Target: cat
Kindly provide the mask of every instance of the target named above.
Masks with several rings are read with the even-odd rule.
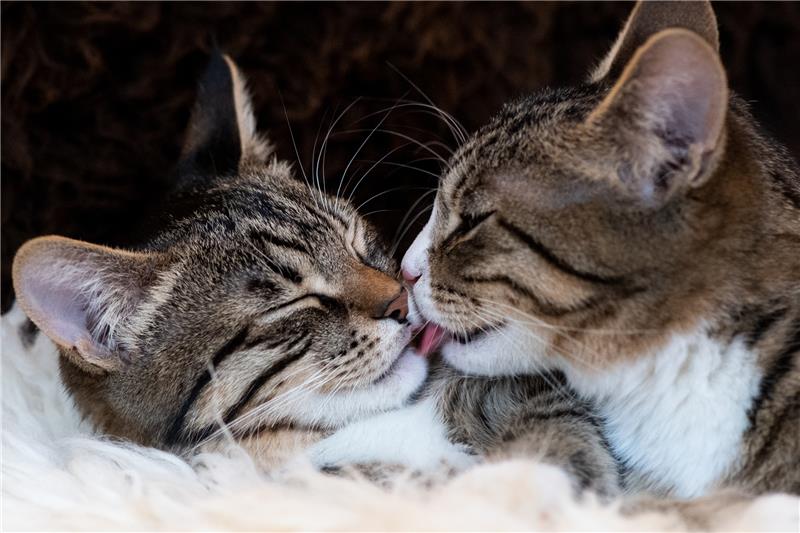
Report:
[[[577,486],[610,494],[619,478],[590,409],[562,384],[538,377],[518,377],[506,382],[459,377],[442,367],[426,386],[427,361],[407,347],[414,325],[408,322],[408,293],[396,278],[397,268],[376,233],[347,202],[327,195],[293,177],[288,164],[278,161],[271,146],[257,131],[243,77],[230,58],[216,54],[203,78],[175,179],[174,191],[164,204],[164,211],[134,250],[117,250],[59,237],[39,237],[22,246],[15,258],[13,276],[18,302],[30,318],[59,347],[62,378],[81,412],[92,420],[101,433],[182,453],[226,445],[227,432],[265,468],[290,464],[298,452],[351,422],[406,405],[424,387],[443,385],[442,398],[458,407],[449,411],[454,427],[471,428],[462,437],[417,429],[412,448],[426,442],[447,455],[447,466],[463,468],[474,463],[474,454],[499,455],[515,444],[514,436],[535,421],[535,431],[554,446],[544,455],[566,459]],[[573,413],[546,422],[559,409]],[[492,420],[478,427],[475,422],[489,415]]]
[[[456,151],[442,177],[431,216],[402,261],[403,275],[411,286],[409,320],[428,324],[425,334],[450,366],[469,376],[525,376],[549,370],[562,372],[569,386],[589,404],[623,476],[624,491],[685,500],[725,489],[747,494],[775,491],[800,492],[800,172],[783,147],[762,133],[741,99],[730,93],[720,57],[716,19],[709,2],[637,2],[614,47],[585,84],[563,89],[546,89],[509,104]],[[348,426],[310,448],[316,462],[343,463],[369,459],[410,464],[447,460],[447,453],[432,446],[407,450],[416,426],[456,438],[460,432],[450,412],[461,408],[433,388],[415,406]],[[502,412],[491,411],[472,424],[496,423]],[[517,437],[520,451],[538,444],[523,433]]]
[[[146,445],[182,452],[222,442],[223,426],[264,465],[277,464],[334,429],[356,419],[404,405],[420,388],[427,375],[427,361],[405,348],[412,334],[407,315],[407,292],[397,278],[397,267],[376,231],[345,201],[329,196],[294,177],[289,164],[279,161],[269,143],[257,132],[243,76],[229,57],[216,53],[202,80],[166,213],[135,249],[114,249],[56,236],[35,238],[21,247],[13,263],[13,279],[18,303],[35,325],[59,347],[61,376],[81,413],[90,419],[102,433]]]

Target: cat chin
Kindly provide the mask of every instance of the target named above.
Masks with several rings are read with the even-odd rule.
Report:
[[[337,428],[362,418],[403,407],[409,402],[413,395],[421,389],[427,377],[428,371],[427,360],[408,348],[399,357],[386,374],[372,384],[349,390],[328,394],[313,392],[298,395],[297,400],[284,406],[290,419],[301,424],[332,428]]]
[[[553,365],[546,353],[549,342],[546,334],[534,333],[519,324],[512,323],[503,326],[499,329],[483,335],[474,341],[467,343],[451,341],[441,347],[441,355],[449,365],[466,374],[489,376],[505,376],[537,373]]]
[[[428,365],[426,358],[419,355],[412,349],[408,347],[400,356],[387,373],[368,387],[372,394],[384,395],[387,400],[408,398],[419,390],[427,377]]]
[[[443,345],[440,350],[444,359],[449,365],[466,374],[489,376],[503,376],[538,373],[544,369],[553,367],[554,361],[546,354],[551,338],[549,331],[532,331],[527,324],[516,322],[509,322],[496,329],[490,330],[471,342],[464,343],[453,340]],[[443,323],[443,318],[433,303],[430,284],[430,275],[426,273],[415,283],[409,303],[408,321],[415,327],[420,327],[428,321],[439,324]]]
[[[552,367],[554,362],[545,354],[550,341],[550,334],[546,331],[531,331],[525,324],[510,322],[498,328],[485,333],[471,342],[463,343],[453,340],[443,345],[440,350],[443,357],[449,365],[466,374],[489,376],[501,376],[538,373],[543,369]],[[429,321],[441,324],[443,319],[433,304],[428,273],[423,275],[414,286],[413,298],[409,299],[409,308],[408,321],[417,328]]]

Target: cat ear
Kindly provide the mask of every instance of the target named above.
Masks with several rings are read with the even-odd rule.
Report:
[[[28,316],[41,331],[64,350],[64,354],[80,367],[93,372],[112,371],[121,367],[128,355],[118,340],[118,326],[129,317],[141,299],[148,280],[153,277],[155,259],[152,255],[122,251],[55,236],[35,238],[22,246],[15,256],[12,275],[17,301]]]
[[[193,185],[227,175],[235,174],[243,162],[264,162],[272,151],[268,142],[257,133],[251,102],[244,77],[231,58],[216,51],[213,56],[199,84],[197,97],[187,130],[178,171],[180,185]]]
[[[596,141],[610,148],[602,156],[612,166],[621,184],[647,204],[660,204],[678,190],[701,185],[710,173],[710,167],[721,151],[728,96],[726,76],[717,52],[703,39],[692,32],[681,29],[668,29],[653,36],[634,55],[616,84],[604,100],[589,117],[587,123],[593,128]]]
[[[718,24],[710,1],[670,1],[640,0],[635,6],[611,50],[591,75],[591,82],[606,78],[615,79],[634,55],[637,49],[656,33],[669,28],[683,28],[694,32],[704,39],[715,51],[719,51]]]

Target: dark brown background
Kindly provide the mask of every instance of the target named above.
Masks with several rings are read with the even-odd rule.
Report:
[[[375,127],[382,115],[371,115],[403,97],[424,100],[389,64],[395,66],[470,130],[484,122],[506,99],[548,84],[567,84],[580,80],[607,50],[631,7],[625,3],[445,4],[155,4],[30,4],[2,3],[2,309],[11,303],[9,272],[12,255],[23,241],[38,234],[57,233],[103,243],[124,244],[127,232],[163,189],[163,178],[176,160],[196,85],[214,38],[222,49],[234,57],[250,80],[260,127],[268,129],[283,158],[296,160],[287,122],[291,124],[303,165],[307,170],[320,126],[325,133],[334,115],[362,96],[335,127],[324,166],[329,186],[335,189],[342,171],[367,134],[359,130]],[[733,88],[753,103],[755,115],[796,154],[800,151],[800,38],[800,6],[796,3],[773,4],[741,3],[716,5],[720,24],[722,53]],[[423,148],[399,150],[371,172],[355,195],[361,201],[382,190],[403,187],[369,202],[361,211],[389,210],[370,215],[391,239],[402,216],[425,189],[435,188],[439,164]],[[429,144],[439,138],[452,147],[454,143],[442,121],[409,108],[399,108],[382,126]],[[367,141],[350,170],[362,171],[405,140],[379,131]],[[445,147],[431,143],[430,149],[446,155]]]

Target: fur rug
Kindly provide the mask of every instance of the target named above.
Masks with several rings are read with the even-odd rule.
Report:
[[[438,487],[425,489],[409,482],[389,491],[370,484],[301,471],[273,475],[257,471],[245,455],[236,451],[199,456],[188,462],[172,454],[99,438],[80,418],[58,380],[55,347],[41,335],[28,347],[18,333],[24,317],[16,308],[2,318],[2,529],[92,530],[125,529],[141,530],[232,529],[322,530],[521,530],[646,530],[673,531],[696,527],[715,530],[798,530],[800,499],[783,495],[766,496],[746,503],[704,505],[695,510],[691,519],[673,511],[624,516],[617,505],[602,505],[590,495],[576,502],[563,475],[553,467],[524,461],[479,466]]]

